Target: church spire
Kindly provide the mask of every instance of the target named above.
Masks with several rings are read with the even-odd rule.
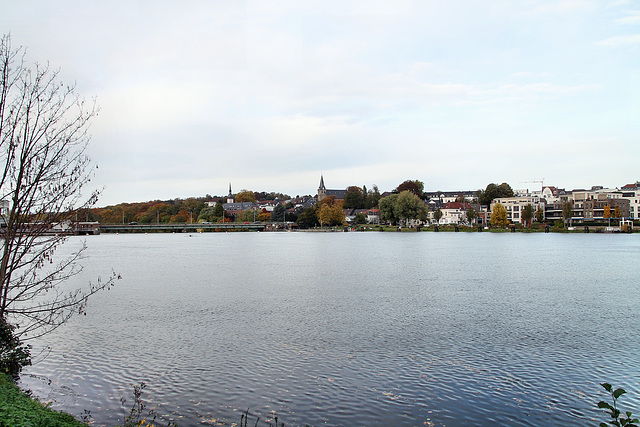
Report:
[[[317,197],[317,201],[319,201],[323,200],[326,196],[327,191],[324,182],[323,175],[321,174],[320,184],[319,187]]]
[[[231,188],[231,183],[229,183],[229,193],[227,199],[227,203],[234,203],[234,199]]]

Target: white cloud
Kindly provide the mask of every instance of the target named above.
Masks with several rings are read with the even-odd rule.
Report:
[[[598,42],[597,41],[597,45],[608,47],[618,47],[632,45],[640,44],[640,34],[636,34],[634,35],[616,36],[605,39]]]
[[[626,16],[618,19],[617,22],[621,24],[640,24],[640,11],[636,10],[632,10],[634,11],[628,11]]]
[[[547,79],[553,76],[552,73],[546,72],[519,71],[521,72],[516,72],[511,74],[511,78],[512,77],[520,79]]]
[[[530,13],[537,15],[552,15],[572,13],[584,11],[590,11],[595,9],[596,5],[594,1],[588,0],[529,0],[528,3],[530,7]]]

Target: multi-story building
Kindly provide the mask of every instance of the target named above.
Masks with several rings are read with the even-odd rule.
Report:
[[[629,217],[632,219],[640,219],[640,182],[638,182],[634,184],[627,184],[621,188],[622,198],[629,200]]]
[[[589,199],[584,202],[584,220],[601,220],[605,219],[605,213],[608,206],[610,214],[610,217],[617,217],[614,213],[615,209],[619,207],[620,213],[620,217],[625,218],[629,218],[629,209],[630,205],[629,200],[621,198],[609,198],[604,194],[600,194],[595,198]]]
[[[540,207],[544,213],[545,212],[546,200],[536,195],[528,195],[530,196],[525,196],[502,198],[497,198],[492,201],[491,206],[492,211],[495,204],[499,203],[505,207],[507,211],[507,219],[514,223],[523,223],[522,218],[522,212],[527,205],[531,204],[533,209],[534,217],[535,219],[535,213]]]
[[[600,186],[596,186],[588,190],[574,190],[571,195],[571,201],[573,205],[573,221],[581,221],[600,220],[604,219],[606,208],[608,206],[612,217],[616,207],[619,208],[621,217],[629,217],[630,200],[623,198],[623,192],[616,189],[608,189]]]

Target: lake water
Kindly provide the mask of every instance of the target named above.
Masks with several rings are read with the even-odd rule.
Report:
[[[275,415],[287,425],[377,425],[392,426],[523,425],[596,425],[607,418],[595,405],[606,396],[598,383],[606,381],[627,389],[620,406],[640,414],[640,235],[483,233],[262,233],[107,235],[89,237],[85,272],[74,281],[81,283],[115,269],[123,277],[112,290],[96,295],[86,313],[33,345],[52,347],[46,358],[36,356],[22,383],[57,408],[78,415],[89,408],[97,426],[122,423],[121,396],[132,402],[132,385],[147,382],[144,399],[166,420],[184,426],[240,423],[240,412],[249,408],[252,426],[259,415],[261,426]],[[64,250],[78,246],[81,238],[72,238]]]

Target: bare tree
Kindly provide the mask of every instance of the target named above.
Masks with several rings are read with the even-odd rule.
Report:
[[[0,42],[0,199],[2,214],[0,221],[0,317],[18,328],[15,334],[23,339],[37,337],[54,329],[64,323],[75,313],[83,313],[89,297],[100,290],[113,285],[115,274],[86,287],[62,292],[61,284],[81,271],[80,261],[85,247],[59,260],[53,254],[67,238],[63,233],[57,234],[52,233],[53,228],[74,220],[77,211],[94,205],[97,200],[98,192],[83,193],[83,189],[90,181],[95,167],[85,152],[89,139],[87,132],[90,121],[97,113],[95,102],[87,102],[75,93],[75,86],[64,86],[58,79],[59,72],[38,64],[27,67],[24,48],[12,49],[10,36],[3,36]]]

